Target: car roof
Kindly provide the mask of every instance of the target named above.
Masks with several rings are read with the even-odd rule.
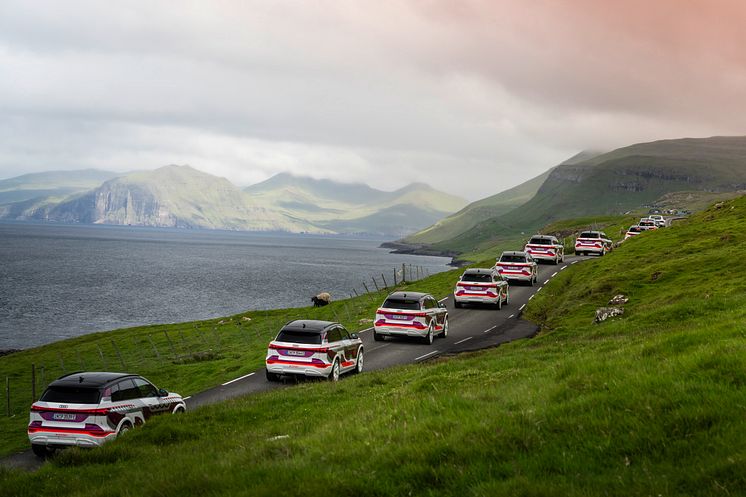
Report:
[[[556,239],[556,237],[551,235],[544,235],[539,234],[531,236],[531,239],[547,239],[552,240]]]
[[[295,320],[286,324],[280,331],[290,331],[313,334],[320,333],[333,325],[337,325],[340,323],[320,320]]]
[[[494,274],[495,270],[491,268],[490,269],[482,268],[469,268],[471,269],[466,269],[464,273],[462,274],[482,274],[489,275]]]
[[[394,292],[389,295],[386,299],[420,299],[427,296],[431,295],[427,293],[417,292],[399,292]]]
[[[527,253],[523,251],[505,251],[500,255],[508,255],[525,256],[528,254]]]
[[[50,386],[72,386],[95,387],[101,387],[126,377],[137,377],[138,375],[127,373],[105,372],[88,372],[82,371],[65,375],[50,383]]]

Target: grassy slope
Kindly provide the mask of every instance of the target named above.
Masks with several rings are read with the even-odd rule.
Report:
[[[309,382],[295,388],[247,397],[185,415],[180,420],[160,419],[97,451],[68,451],[36,474],[0,472],[1,487],[11,494],[129,495],[133,494],[290,495],[330,491],[345,495],[535,495],[743,495],[746,491],[746,351],[743,321],[746,317],[746,268],[732,262],[746,258],[746,199],[739,199],[716,211],[707,211],[686,224],[636,237],[606,257],[588,261],[563,271],[532,300],[526,314],[541,323],[544,331],[537,338],[466,356],[367,374],[335,384]],[[593,310],[621,291],[630,297],[625,316],[599,325],[592,323]]]
[[[302,308],[247,312],[234,316],[205,321],[138,327],[87,335],[24,351],[0,358],[0,380],[11,379],[11,417],[6,417],[4,402],[0,414],[0,456],[26,449],[28,441],[24,431],[31,402],[31,366],[35,363],[37,370],[38,395],[49,381],[67,372],[82,370],[125,370],[142,374],[158,385],[187,396],[256,370],[263,365],[268,343],[286,322],[299,318],[322,319],[342,322],[350,331],[368,328],[376,308],[384,300],[387,290],[382,291],[351,299],[336,301],[323,308]],[[434,275],[422,281],[398,286],[402,289],[418,289],[442,297],[450,291],[457,276],[456,270]],[[114,343],[120,352],[125,366],[119,361]]]

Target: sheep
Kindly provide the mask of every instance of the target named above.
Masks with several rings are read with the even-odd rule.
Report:
[[[311,298],[314,307],[319,307],[327,305],[331,302],[331,295],[327,292],[323,292]]]

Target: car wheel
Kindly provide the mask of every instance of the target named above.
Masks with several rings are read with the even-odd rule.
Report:
[[[120,428],[117,434],[117,437],[120,437],[124,435],[132,429],[132,425],[128,422],[125,422]]]
[[[354,370],[357,375],[363,371],[364,357],[363,349],[361,347],[358,352],[355,370]]]
[[[463,306],[464,305],[460,302],[456,301],[454,301],[454,306],[457,308],[462,308]]]
[[[177,406],[172,412],[172,414],[183,414],[187,411],[186,410],[185,408],[181,406]]]
[[[280,377],[280,375],[276,373],[273,373],[267,370],[265,370],[266,373],[266,377],[269,382],[275,382],[279,381]]]
[[[509,290],[510,289],[506,288],[505,300],[504,304],[507,305],[508,305],[510,301]]]
[[[432,323],[431,323],[428,329],[428,333],[427,334],[424,338],[424,340],[428,345],[432,345],[434,338],[433,331],[433,327]]]
[[[374,330],[373,334],[374,340],[375,341],[384,341],[384,336],[378,333]]]
[[[496,310],[500,310],[502,309],[502,305],[503,301],[502,297],[499,297],[497,302],[495,305],[495,307],[498,309]]]
[[[45,459],[53,455],[55,451],[55,449],[42,444],[32,444],[32,451],[38,458]]]
[[[439,335],[440,338],[446,338],[448,335],[448,320],[447,316],[444,320],[443,330]]]
[[[340,372],[340,366],[339,359],[337,358],[336,357],[332,366],[332,369],[328,377],[328,380],[333,382],[337,382],[339,380]]]

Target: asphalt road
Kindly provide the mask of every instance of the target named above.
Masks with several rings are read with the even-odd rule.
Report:
[[[372,328],[359,332],[363,342],[365,356],[363,372],[383,369],[398,365],[422,362],[441,356],[493,347],[510,341],[534,336],[537,330],[536,325],[520,319],[523,309],[533,295],[563,269],[588,257],[567,256],[563,264],[539,264],[538,281],[533,287],[526,284],[516,283],[510,286],[510,303],[498,310],[486,307],[468,306],[458,309],[454,308],[452,296],[444,299],[449,315],[449,332],[447,338],[436,338],[431,346],[414,339],[388,338],[383,342],[374,342]],[[276,383],[267,382],[263,367],[254,372],[186,398],[187,409],[193,409],[240,396],[290,386],[296,382],[292,380]],[[33,470],[41,466],[42,462],[30,450],[0,459],[0,466]]]

